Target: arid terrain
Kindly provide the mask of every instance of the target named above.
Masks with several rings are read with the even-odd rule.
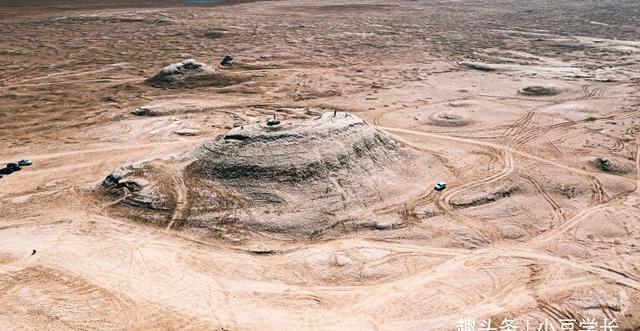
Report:
[[[615,321],[619,331],[640,329],[640,2],[633,0],[597,0],[270,1],[213,3],[169,1],[6,1],[0,2],[0,157],[3,164],[29,158],[34,164],[0,179],[0,330],[480,330],[490,319],[492,331],[514,319],[523,331],[528,320],[531,330],[588,330],[584,323]],[[227,53],[235,58],[231,65],[218,65]],[[445,191],[433,190],[437,181],[447,182]],[[266,125],[275,115],[281,124]]]

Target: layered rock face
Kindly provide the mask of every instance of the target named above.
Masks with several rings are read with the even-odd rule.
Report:
[[[417,188],[412,182],[426,167],[421,162],[438,162],[419,157],[387,134],[369,125],[357,116],[347,113],[327,113],[317,119],[293,123],[284,122],[278,125],[256,124],[233,128],[222,139],[207,141],[186,153],[165,168],[182,170],[157,177],[170,179],[163,182],[175,186],[172,194],[164,194],[167,190],[166,185],[157,183],[150,176],[163,167],[161,161],[149,162],[136,171],[128,171],[133,176],[128,179],[121,169],[116,183],[108,176],[103,187],[119,187],[131,196],[122,198],[122,204],[136,205],[126,201],[154,201],[160,212],[171,200],[174,212],[170,215],[160,213],[150,219],[148,210],[138,211],[143,205],[139,203],[130,211],[148,221],[161,224],[173,222],[173,227],[198,232],[234,232],[240,237],[252,232],[289,237],[311,237],[366,228],[384,229],[400,225],[400,220],[382,218],[371,213],[375,207],[408,193]]]
[[[188,168],[197,176],[210,179],[242,183],[257,180],[283,184],[294,185],[307,181],[321,181],[337,176],[364,173],[391,165],[405,154],[396,141],[385,134],[367,125],[364,121],[353,115],[341,113],[334,118],[332,113],[327,113],[319,119],[307,123],[285,124],[272,126],[259,124],[234,128],[227,133],[222,141],[208,141],[199,149],[197,161]]]

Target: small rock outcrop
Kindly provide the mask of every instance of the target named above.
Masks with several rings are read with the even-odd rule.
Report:
[[[529,86],[523,88],[519,90],[518,91],[519,94],[530,96],[549,96],[556,95],[560,92],[555,88],[551,87],[537,86]]]
[[[458,61],[457,63],[462,66],[481,71],[488,72],[492,72],[497,70],[496,68],[483,63],[467,61]]]
[[[201,134],[203,132],[199,129],[193,128],[185,128],[181,129],[174,131],[175,134],[183,136],[196,136]]]
[[[251,78],[240,75],[227,72],[218,72],[209,66],[193,59],[189,59],[173,64],[169,65],[161,69],[159,73],[150,78],[145,81],[148,85],[155,87],[168,88],[187,88],[207,86],[222,87],[233,85],[243,82]]]
[[[606,172],[620,174],[627,174],[631,172],[634,166],[628,163],[630,162],[612,158],[604,157],[598,157],[592,161],[595,167],[599,170]]]
[[[134,114],[132,115],[141,116],[155,116],[158,114],[151,109],[147,107],[139,107],[130,113]]]
[[[429,123],[433,125],[439,126],[452,127],[456,127],[468,125],[471,123],[460,115],[450,112],[439,112],[434,114],[429,117]]]
[[[111,174],[107,176],[103,182],[103,186],[105,190],[114,195],[119,195],[131,193],[136,192],[141,190],[143,186],[147,184],[145,180],[133,178],[125,178],[128,174],[127,170],[122,168],[114,170]]]

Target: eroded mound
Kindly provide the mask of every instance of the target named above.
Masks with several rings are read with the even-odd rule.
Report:
[[[221,72],[217,71],[205,64],[192,59],[188,59],[174,64],[169,65],[161,69],[159,73],[148,79],[144,82],[154,87],[171,88],[185,88],[205,86],[222,87],[233,85],[249,80],[251,78],[240,75],[227,72]]]
[[[433,114],[429,117],[429,123],[435,125],[440,126],[455,127],[468,125],[471,123],[460,115],[450,112],[443,111],[445,112],[440,112]]]
[[[471,195],[463,196],[452,199],[451,205],[457,208],[467,208],[479,206],[495,202],[501,199],[509,197],[514,194],[520,191],[520,187],[514,184],[510,184],[493,189],[489,190],[484,190]]]
[[[519,94],[530,96],[550,96],[558,94],[560,92],[555,88],[551,87],[537,86],[528,86],[518,90]]]
[[[601,171],[619,174],[627,174],[631,172],[634,166],[628,163],[630,162],[615,158],[599,157],[591,161],[592,165],[597,169]]]
[[[106,178],[102,186],[114,198],[119,199],[120,210],[139,220],[208,235],[218,235],[230,240],[242,240],[253,232],[267,233],[289,237],[310,237],[336,234],[359,229],[390,229],[401,225],[401,219],[381,218],[371,213],[374,206],[388,204],[425,188],[416,182],[434,180],[429,171],[442,173],[442,167],[437,160],[424,156],[418,156],[385,133],[371,126],[356,116],[346,113],[327,113],[318,119],[277,125],[255,124],[234,128],[220,139],[207,141],[164,166],[164,174],[156,174],[163,167],[160,161],[144,163],[139,169],[125,168]],[[164,213],[168,205],[172,212]],[[165,185],[174,186],[170,191]]]
[[[380,168],[393,163],[404,153],[396,142],[385,134],[369,126],[362,120],[352,115],[343,113],[334,117],[328,112],[320,119],[310,123],[291,123],[272,126],[260,124],[234,128],[225,135],[223,141],[210,141],[204,144],[200,151],[198,160],[188,168],[196,176],[211,179],[232,180],[253,179],[285,183],[330,177],[339,172],[365,172],[371,169]]]

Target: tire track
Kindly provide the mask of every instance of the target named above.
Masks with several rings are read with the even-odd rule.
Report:
[[[594,206],[603,202],[609,197],[607,193],[605,191],[600,181],[594,176],[584,176],[587,178],[591,181],[592,189],[592,195],[590,201],[590,206]]]
[[[612,207],[620,202],[620,198],[613,200],[606,203],[597,205],[590,207],[584,209],[570,219],[566,221],[560,225],[534,238],[529,241],[530,244],[538,245],[542,245],[558,237],[581,222],[588,218],[592,215],[596,213],[606,209]]]
[[[540,183],[532,177],[525,174],[520,174],[519,176],[525,179],[534,185],[535,189],[542,195],[552,208],[554,215],[551,220],[553,224],[553,218],[559,219],[561,224],[566,222],[566,216],[563,210],[545,191]]]
[[[437,196],[438,192],[433,189],[428,189],[416,197],[412,198],[411,199],[375,209],[373,213],[380,214],[387,214],[404,210],[411,210],[419,206],[427,203],[434,200]]]
[[[550,125],[545,127],[539,128],[534,132],[529,132],[529,134],[523,136],[516,139],[516,146],[520,146],[527,143],[532,140],[550,132],[562,129],[573,126],[578,124],[587,123],[595,123],[604,121],[619,120],[628,118],[636,116],[640,111],[639,109],[634,111],[616,116],[609,116],[592,120],[593,119],[585,119],[577,121],[569,121]],[[619,140],[617,137],[613,139]],[[624,147],[624,142],[622,147]]]
[[[546,128],[532,127],[531,122],[535,114],[549,107],[571,102],[590,99],[598,99],[603,98],[606,91],[613,86],[606,86],[592,89],[588,89],[593,85],[582,85],[583,96],[579,98],[567,99],[559,100],[540,106],[534,108],[525,115],[511,125],[511,128],[504,133],[503,137],[507,138],[507,145],[513,147],[521,146],[532,139],[548,132],[553,129],[561,128],[575,124],[578,122],[584,122],[588,120],[559,123]]]
[[[449,136],[412,130],[392,127],[376,126],[381,129],[390,132],[397,132],[414,135],[429,137],[481,146],[491,147],[497,149],[507,151],[525,158],[540,162],[546,164],[555,166],[573,173],[585,175],[613,177],[622,180],[632,180],[623,176],[607,173],[601,173],[593,171],[576,168],[526,152],[502,144],[480,141],[466,138]]]
[[[498,241],[501,237],[501,232],[497,227],[484,222],[474,220],[465,216],[454,208],[451,204],[451,200],[454,196],[467,190],[475,188],[479,186],[489,184],[507,177],[512,174],[515,168],[515,165],[512,154],[503,151],[503,156],[505,164],[502,171],[489,177],[467,183],[447,192],[436,201],[436,205],[441,211],[462,223],[466,224],[478,232],[485,241],[489,242]],[[490,230],[486,230],[489,226]]]
[[[188,196],[187,189],[184,182],[184,175],[183,171],[181,171],[172,177],[174,184],[174,190],[176,194],[176,206],[170,221],[167,226],[165,230],[169,231],[176,222],[180,222],[184,221],[184,215],[186,207],[188,202],[187,197]]]
[[[0,79],[0,82],[7,81],[22,75],[24,75],[24,74],[32,71],[39,66],[39,63],[34,63],[14,73],[9,75],[6,77]]]

